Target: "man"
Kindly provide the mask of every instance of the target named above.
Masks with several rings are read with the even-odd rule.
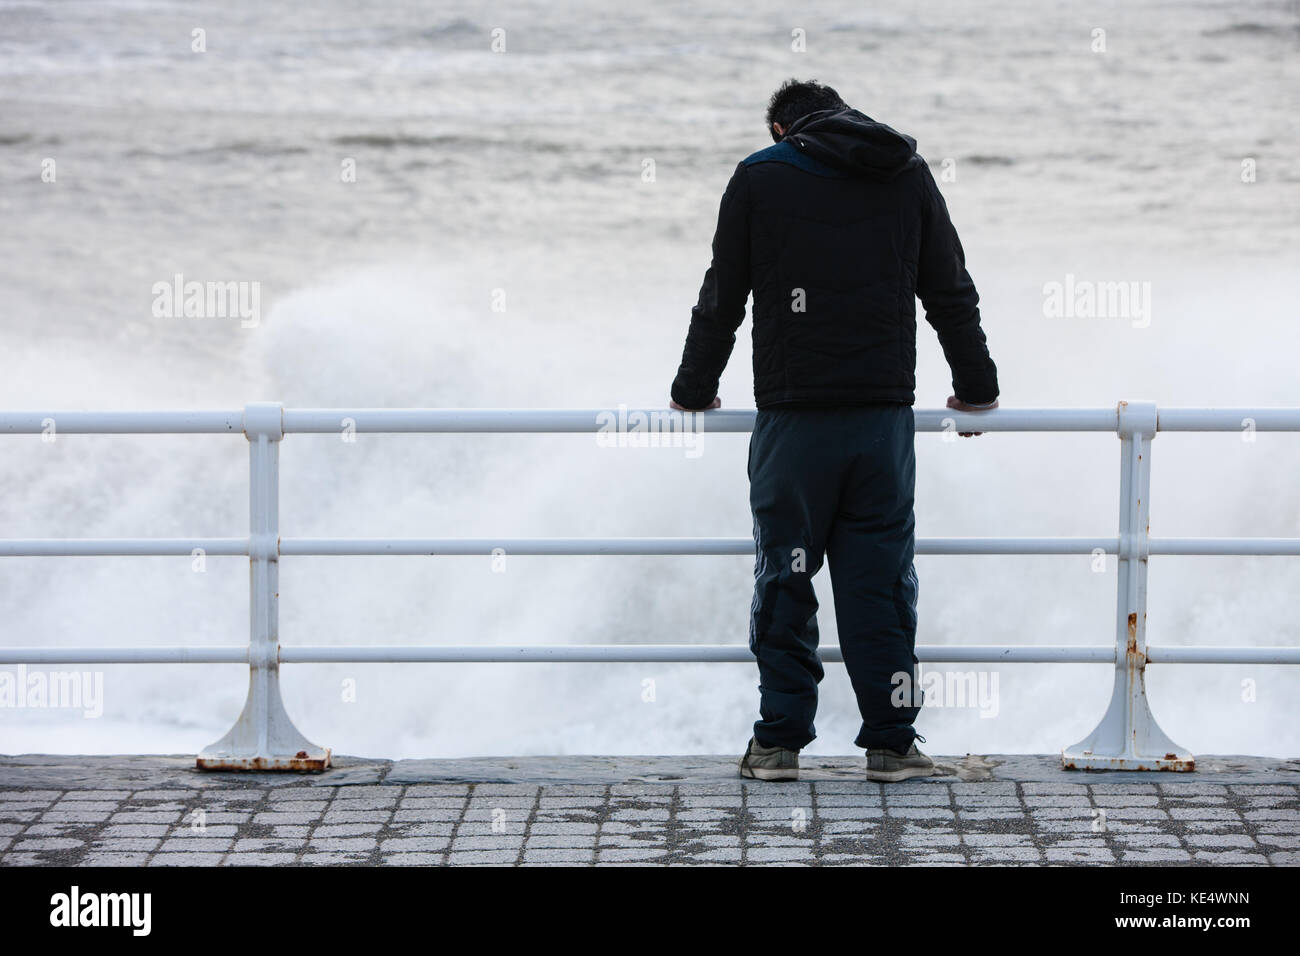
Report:
[[[720,407],[717,386],[753,290],[753,364],[757,413],[747,462],[757,555],[749,640],[760,674],[760,717],[739,768],[742,776],[765,780],[798,779],[798,751],[813,740],[818,684],[823,676],[812,578],[828,558],[841,647],[863,721],[855,744],[866,749],[869,780],[894,781],[931,774],[934,763],[916,748],[916,706],[895,706],[893,694],[903,677],[914,680],[917,580],[914,565],[914,436],[916,297],[936,330],[954,380],[947,407],[964,411],[996,408],[999,391],[964,253],[933,177],[912,139],[847,106],[830,86],[790,80],[771,97],[766,119],[774,144],[739,163],[722,197],[712,253],[671,392],[673,408],[701,411]]]

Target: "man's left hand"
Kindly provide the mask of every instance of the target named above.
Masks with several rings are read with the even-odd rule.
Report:
[[[972,406],[954,396],[950,396],[946,404],[948,408],[960,411],[973,412],[980,412],[992,410],[997,408],[999,403],[996,399],[988,405]],[[959,437],[975,437],[982,436],[984,432],[959,432]]]

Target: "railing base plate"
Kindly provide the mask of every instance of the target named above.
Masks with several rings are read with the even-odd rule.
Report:
[[[1061,756],[1062,768],[1066,770],[1107,771],[1148,771],[1195,772],[1195,756],[1188,753],[1167,753],[1161,756],[1149,756],[1132,754],[1117,756],[1102,755],[1084,751],[1063,750]]]
[[[196,758],[196,769],[208,771],[284,771],[317,772],[323,771],[331,766],[331,750],[315,748],[311,751],[301,750],[291,756],[260,756],[225,754],[204,752]]]

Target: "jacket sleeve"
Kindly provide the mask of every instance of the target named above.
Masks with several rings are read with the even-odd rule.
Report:
[[[746,167],[737,165],[722,197],[712,248],[712,262],[705,275],[697,303],[693,309],[680,366],[671,387],[672,399],[688,410],[707,407],[717,395],[719,379],[735,345],[735,333],[744,318],[746,302],[750,292],[749,192]]]
[[[952,374],[953,393],[959,400],[972,404],[991,404],[999,395],[996,367],[990,356],[980,322],[979,297],[973,282],[965,267],[964,251],[950,218],[946,204],[928,167],[923,167],[922,227],[916,292],[924,307],[927,321],[935,328]]]

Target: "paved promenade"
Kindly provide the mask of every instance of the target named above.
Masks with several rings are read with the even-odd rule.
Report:
[[[882,786],[862,778],[862,758],[804,758],[804,780],[778,784],[739,780],[732,757],[556,757],[381,761],[343,757],[325,774],[208,774],[193,769],[193,757],[0,756],[0,865],[652,865],[665,864],[908,865],[1300,865],[1300,760],[1200,756],[1196,774],[1066,772],[1055,756],[972,756],[938,759],[942,776]]]

